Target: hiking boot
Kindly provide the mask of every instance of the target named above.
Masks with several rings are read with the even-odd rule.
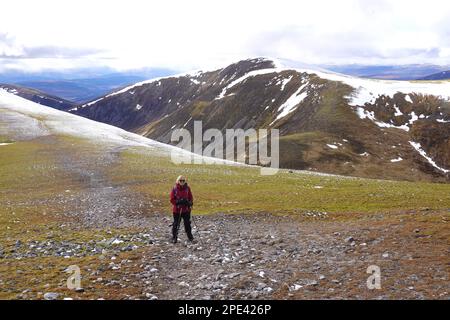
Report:
[[[172,238],[171,241],[174,245],[175,244],[177,243],[177,238]]]
[[[195,242],[193,236],[189,236],[191,237],[188,237],[188,241],[191,242]]]

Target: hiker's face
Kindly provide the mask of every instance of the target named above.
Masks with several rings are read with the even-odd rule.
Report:
[[[185,184],[185,180],[184,179],[180,179],[179,181],[180,185],[184,185]]]

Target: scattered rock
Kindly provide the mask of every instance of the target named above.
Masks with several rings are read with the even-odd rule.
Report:
[[[307,282],[307,286],[317,286],[318,284],[319,283],[315,280],[310,280],[308,281]]]
[[[289,287],[290,292],[291,291],[297,291],[302,288],[303,288],[303,286],[298,284],[295,284]]]
[[[155,295],[150,293],[146,293],[145,295],[147,299],[148,298],[150,300],[158,300],[158,297]]]
[[[58,299],[59,295],[60,294],[52,292],[48,292],[44,294],[44,299],[47,300],[54,300]]]

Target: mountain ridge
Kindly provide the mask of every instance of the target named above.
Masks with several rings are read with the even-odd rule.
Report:
[[[439,83],[427,82],[389,81],[357,78],[336,73],[286,67],[273,60],[265,58],[241,60],[222,69],[148,80],[131,86],[78,107],[70,112],[99,121],[115,125],[165,143],[170,142],[171,130],[184,127],[192,132],[194,120],[202,120],[204,129],[217,128],[222,131],[228,128],[276,128],[280,130],[280,163],[283,168],[319,171],[328,173],[388,179],[447,181],[450,164],[448,124],[450,120],[448,97],[444,94],[450,91],[450,82]]]

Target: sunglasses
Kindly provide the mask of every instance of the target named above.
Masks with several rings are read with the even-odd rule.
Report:
[[[185,180],[179,180],[179,182],[185,182]]]

